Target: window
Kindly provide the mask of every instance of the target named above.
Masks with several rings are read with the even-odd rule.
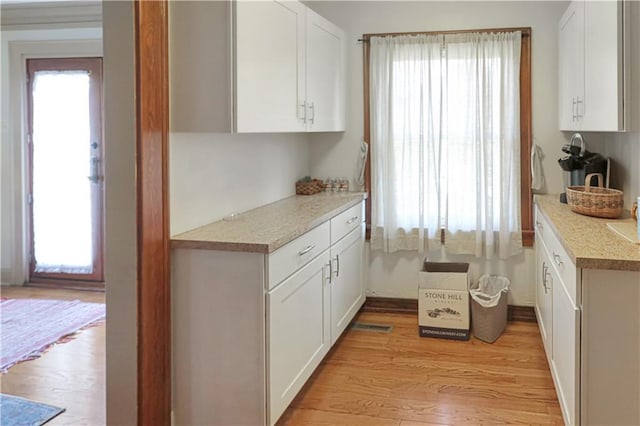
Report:
[[[383,234],[387,250],[420,247],[420,240],[435,240],[444,229],[453,252],[465,252],[464,245],[473,245],[473,234],[486,242],[485,255],[491,258],[490,247],[509,244],[501,235],[517,229],[517,239],[522,238],[524,245],[532,245],[532,226],[529,157],[531,144],[530,71],[530,28],[485,32],[386,34],[365,34],[365,138],[372,144],[367,170],[367,187],[371,194],[367,201],[368,233],[373,227],[374,243]],[[506,257],[505,250],[499,250],[500,257]],[[478,247],[470,251],[480,255]],[[397,229],[398,235],[389,237]],[[370,224],[372,217],[378,223]]]

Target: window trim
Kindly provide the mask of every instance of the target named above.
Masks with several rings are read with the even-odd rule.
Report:
[[[371,226],[371,170],[370,161],[371,155],[370,135],[370,83],[369,79],[370,49],[370,38],[377,36],[432,35],[471,33],[513,32],[518,31],[522,32],[521,47],[520,78],[520,128],[521,144],[520,148],[521,174],[520,180],[521,196],[521,221],[523,246],[532,247],[535,236],[533,220],[533,195],[531,185],[530,155],[532,147],[532,130],[531,39],[532,27],[517,27],[515,28],[501,28],[423,32],[372,33],[363,35],[361,40],[363,45],[363,61],[364,127],[364,139],[369,145],[369,154],[366,161],[365,170],[365,189],[369,195],[366,200],[365,206],[366,218],[366,239],[370,240]]]

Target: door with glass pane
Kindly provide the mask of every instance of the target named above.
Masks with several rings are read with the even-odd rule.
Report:
[[[30,242],[30,281],[68,281],[103,282],[103,210],[102,135],[102,58],[27,59],[28,136],[28,191]]]

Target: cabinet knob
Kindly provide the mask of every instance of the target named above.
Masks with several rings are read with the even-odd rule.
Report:
[[[351,217],[346,223],[348,225],[352,224],[354,222],[358,219],[358,216],[353,216],[355,217]]]
[[[560,259],[562,259],[559,255],[554,252],[553,255],[554,260],[555,262],[558,266],[562,266],[563,265],[563,261]]]

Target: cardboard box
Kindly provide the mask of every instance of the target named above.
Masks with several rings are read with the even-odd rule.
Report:
[[[418,276],[419,283],[418,288],[419,331],[420,337],[434,337],[458,340],[468,340],[470,336],[470,319],[468,263],[456,263],[432,262],[424,261]]]

